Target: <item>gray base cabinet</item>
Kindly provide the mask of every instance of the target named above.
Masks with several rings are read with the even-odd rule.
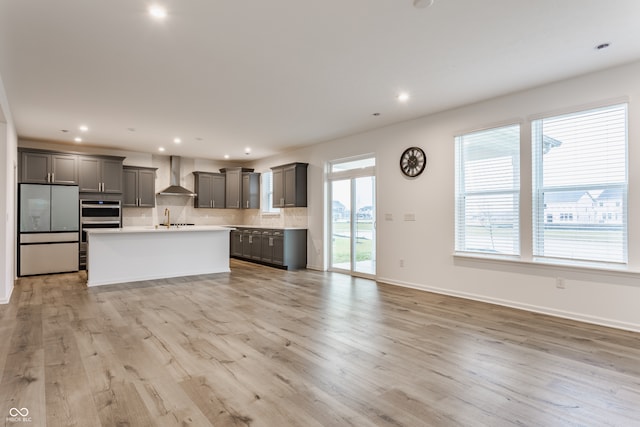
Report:
[[[128,166],[123,166],[123,192],[122,207],[143,207],[150,208],[155,207],[155,177],[157,168],[138,167]]]
[[[287,269],[297,269],[306,268],[307,258],[307,229],[272,229],[238,228],[231,232],[230,246],[230,253],[232,257]]]

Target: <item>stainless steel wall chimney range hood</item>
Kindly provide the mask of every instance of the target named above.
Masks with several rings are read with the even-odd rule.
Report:
[[[160,195],[180,196],[187,197],[195,197],[196,193],[192,192],[192,191],[185,188],[180,185],[181,170],[180,166],[181,158],[177,156],[170,156],[170,186],[157,194]]]

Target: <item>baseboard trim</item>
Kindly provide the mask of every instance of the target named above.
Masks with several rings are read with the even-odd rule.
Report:
[[[545,307],[522,303],[514,301],[488,297],[481,295],[470,293],[453,291],[446,289],[416,283],[399,281],[388,278],[378,277],[376,281],[381,283],[420,290],[445,295],[498,305],[561,318],[573,320],[591,324],[635,332],[640,332],[640,325],[632,323],[571,312],[552,309]]]
[[[9,295],[5,297],[0,299],[0,304],[8,304],[10,301],[14,287],[16,286],[14,284],[9,291]]]

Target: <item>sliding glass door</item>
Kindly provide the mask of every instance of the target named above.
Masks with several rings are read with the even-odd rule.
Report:
[[[332,163],[329,178],[330,183],[329,187],[330,193],[329,198],[331,209],[330,234],[330,266],[331,270],[350,272],[356,275],[375,276],[376,272],[375,199],[375,157]]]

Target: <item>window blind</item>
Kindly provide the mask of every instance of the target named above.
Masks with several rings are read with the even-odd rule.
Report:
[[[456,137],[456,251],[514,255],[519,255],[519,198],[520,174],[519,159],[520,125],[510,125],[467,134]]]
[[[626,263],[627,256],[627,103],[536,120],[532,122],[533,182],[534,256],[589,261]]]

